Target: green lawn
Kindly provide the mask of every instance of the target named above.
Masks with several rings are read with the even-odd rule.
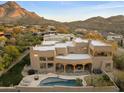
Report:
[[[16,85],[22,80],[23,76],[21,74],[22,71],[24,66],[27,64],[28,66],[30,64],[29,55],[27,56],[21,61],[17,64],[11,69],[6,73],[1,76],[0,79],[0,86],[9,86]]]

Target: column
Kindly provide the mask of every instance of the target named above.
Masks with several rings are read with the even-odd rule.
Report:
[[[56,73],[56,63],[54,63],[54,73]]]
[[[92,74],[93,71],[93,65],[92,63],[91,72]]]
[[[45,61],[46,65],[46,70],[48,70],[48,61],[46,56],[46,63]]]
[[[85,69],[85,64],[81,64],[83,65],[83,72]]]
[[[93,53],[93,55],[94,57],[96,52],[94,48]]]
[[[113,68],[113,64],[112,62],[110,68],[111,66],[111,71]]]
[[[74,74],[76,71],[76,65],[73,65],[74,69]]]
[[[64,65],[64,73],[66,73],[66,64],[62,64]]]

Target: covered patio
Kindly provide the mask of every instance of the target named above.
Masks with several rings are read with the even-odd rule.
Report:
[[[75,64],[77,65],[72,64],[68,64],[64,65],[66,64],[57,63],[56,65],[55,72],[60,73],[82,73],[86,71],[89,72],[91,72],[92,68],[92,63],[84,64]]]
[[[60,73],[80,73],[87,72],[85,71],[91,72],[92,68],[92,62],[91,57],[87,54],[70,54],[66,56],[58,56],[56,57],[54,67],[55,65],[55,72]]]

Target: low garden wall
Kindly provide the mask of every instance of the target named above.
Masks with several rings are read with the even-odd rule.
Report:
[[[16,87],[17,91],[26,92],[52,92],[50,91],[55,92],[118,92],[119,91],[118,88],[117,88],[114,86],[100,87],[94,87],[90,86],[84,87],[59,87],[55,86],[53,87]]]
[[[19,86],[15,87],[0,87],[0,92],[118,92],[119,91],[118,88],[117,88],[114,86],[99,87],[94,87],[90,86],[84,87],[56,87],[58,86],[51,87],[53,86],[47,87],[24,87]]]
[[[0,87],[0,92],[17,92],[17,91],[16,87]]]

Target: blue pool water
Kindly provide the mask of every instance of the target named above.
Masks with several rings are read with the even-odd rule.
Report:
[[[73,79],[71,80],[62,79],[57,77],[50,77],[46,79],[44,79],[44,80],[40,82],[39,86],[78,86],[75,79],[74,81]]]

